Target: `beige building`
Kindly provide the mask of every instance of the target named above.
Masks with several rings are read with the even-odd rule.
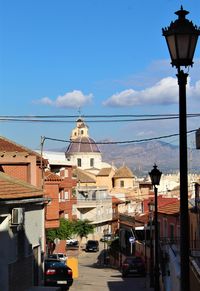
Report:
[[[131,189],[133,188],[135,183],[135,179],[133,174],[131,170],[126,166],[123,166],[116,170],[116,171],[113,177],[113,187],[119,189],[124,188],[126,189],[131,188]]]
[[[99,186],[103,186],[108,188],[108,190],[111,190],[113,187],[113,177],[115,174],[115,168],[111,167],[107,168],[104,168],[99,171],[99,172],[96,176],[96,185]]]

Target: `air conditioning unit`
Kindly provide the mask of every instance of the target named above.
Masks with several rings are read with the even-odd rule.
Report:
[[[17,225],[24,224],[24,208],[13,208],[12,211],[12,215],[11,222],[13,225]]]

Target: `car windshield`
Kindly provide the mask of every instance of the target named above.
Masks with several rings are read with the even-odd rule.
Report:
[[[60,261],[55,261],[57,260],[53,261],[47,261],[49,260],[45,261],[45,264],[46,268],[55,268],[63,266],[65,266],[65,264],[64,263]]]
[[[99,244],[98,243],[97,241],[88,241],[88,244],[95,245]]]

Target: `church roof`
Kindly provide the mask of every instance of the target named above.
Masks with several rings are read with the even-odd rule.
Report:
[[[131,170],[126,166],[123,166],[119,168],[116,172],[114,176],[114,178],[133,178],[134,176]]]
[[[95,179],[93,179],[90,175],[78,168],[77,168],[73,170],[73,172],[76,176],[77,181],[80,181],[82,183],[94,183],[96,182]]]
[[[102,168],[97,175],[98,176],[109,176],[109,175],[112,170],[111,166],[110,168]]]
[[[83,137],[81,136],[71,141],[66,151],[66,154],[83,153],[100,153],[100,151],[94,140],[91,138],[83,136]]]

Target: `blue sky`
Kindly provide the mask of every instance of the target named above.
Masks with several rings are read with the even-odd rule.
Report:
[[[181,5],[191,13],[187,17],[200,27],[200,0],[192,0],[84,0],[0,0],[0,112],[0,116],[23,115],[27,116],[44,115],[77,115],[80,107],[81,115],[142,114],[165,114],[178,113],[178,89],[176,77],[176,69],[171,68],[168,50],[161,29],[169,25],[171,21],[176,19],[175,11],[179,10]],[[165,121],[100,123],[90,122],[91,118],[87,119],[90,130],[90,134],[96,141],[107,139],[114,141],[134,140],[178,133],[178,120]],[[0,135],[4,136],[28,147],[33,149],[40,148],[40,136],[68,140],[75,123],[54,123],[12,122],[0,121]],[[187,92],[188,106],[188,113],[198,113],[200,105],[200,39],[196,49],[193,69],[190,67]],[[199,118],[188,119],[188,129],[195,129],[200,127]],[[64,147],[61,143],[49,143],[44,146],[53,148]],[[167,142],[177,143],[178,137],[165,140]]]

